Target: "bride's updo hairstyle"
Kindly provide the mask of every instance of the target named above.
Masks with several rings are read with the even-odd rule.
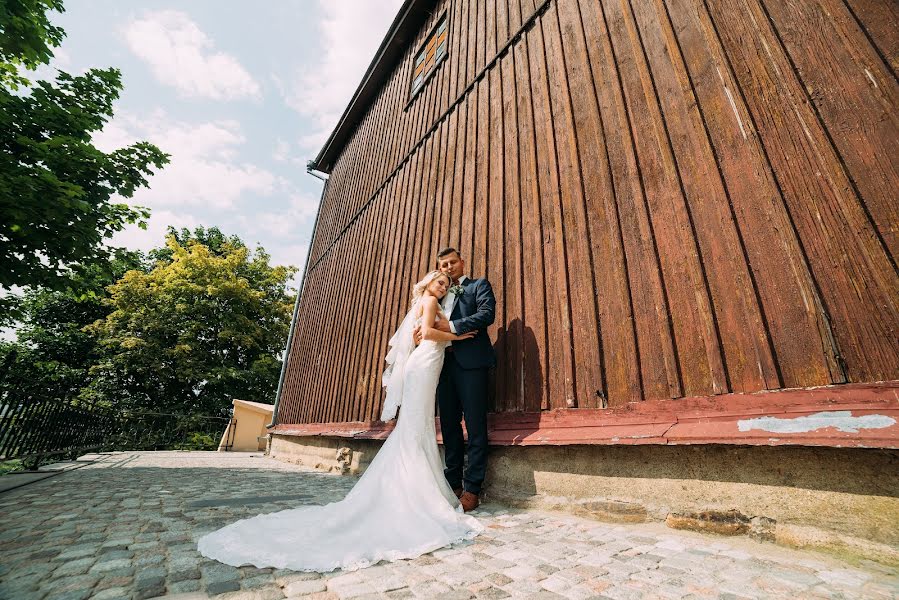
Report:
[[[441,276],[446,277],[452,284],[452,280],[443,272],[438,270],[434,270],[426,274],[424,278],[413,286],[411,304],[414,304],[423,294],[425,290],[436,278]]]

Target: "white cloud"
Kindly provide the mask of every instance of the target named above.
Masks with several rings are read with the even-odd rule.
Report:
[[[399,9],[403,0],[384,0],[360,2],[317,0],[322,18],[317,28],[321,33],[319,60],[312,66],[300,68],[291,81],[285,82],[273,77],[282,94],[287,105],[302,114],[313,119],[313,131],[297,140],[302,150],[310,154],[317,152],[333,129],[359,84],[378,47]]]
[[[298,267],[298,272],[288,281],[288,285],[295,290],[299,288],[303,275],[302,271],[306,262],[306,256],[308,252],[308,243],[279,246],[270,250],[271,258],[270,264],[275,265],[292,265]]]
[[[148,64],[157,80],[176,89],[182,96],[226,100],[241,98],[261,98],[260,86],[235,58],[225,53],[215,51],[213,41],[183,12],[175,10],[161,10],[147,13],[142,17],[129,22],[123,29],[125,41],[132,52]]]
[[[254,164],[240,161],[237,157],[237,150],[245,141],[238,121],[226,120],[194,124],[171,120],[162,111],[140,116],[123,111],[116,111],[116,116],[94,139],[98,148],[108,151],[125,146],[139,140],[148,140],[171,155],[171,162],[150,179],[150,188],[137,190],[131,202],[152,207],[174,207],[195,206],[219,209],[233,209],[237,201],[246,193],[269,195],[285,186],[286,182],[269,171]]]
[[[278,139],[275,146],[272,157],[275,161],[280,162],[287,162],[290,158],[289,154],[290,152],[290,144],[282,139]]]
[[[157,209],[152,211],[151,217],[147,221],[147,229],[143,230],[133,224],[113,235],[108,244],[110,246],[123,247],[133,250],[147,251],[154,248],[163,246],[165,233],[166,235],[169,224],[179,230],[184,227],[192,230],[201,225],[207,226],[211,224],[201,222],[197,217],[181,212],[175,212]]]
[[[310,219],[315,217],[319,203],[319,199],[300,192],[294,192],[289,195],[287,206],[281,211],[261,212],[246,216],[238,216],[237,221],[244,230],[255,239],[288,238],[295,238],[299,230],[304,230],[311,227]]]

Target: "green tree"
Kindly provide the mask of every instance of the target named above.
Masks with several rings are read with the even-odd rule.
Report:
[[[64,9],[60,0],[3,0],[0,4],[0,288],[41,286],[56,290],[66,288],[73,271],[109,262],[112,251],[104,241],[133,222],[145,228],[149,210],[114,201],[114,197],[129,199],[137,188],[147,186],[147,177],[167,163],[169,157],[153,145],[143,141],[107,154],[94,146],[91,139],[113,115],[113,104],[122,89],[120,72],[116,69],[91,69],[79,77],[60,72],[54,82],[40,81],[23,93],[17,88],[28,81],[15,75],[19,66],[30,68],[48,61],[65,32],[49,23],[45,12]],[[5,325],[21,315],[8,295],[0,299],[0,325]]]
[[[227,236],[216,226],[205,228],[201,226],[197,227],[192,231],[186,227],[179,230],[172,226],[167,226],[167,235],[172,235],[180,246],[187,247],[192,243],[199,243],[205,246],[212,253],[217,256],[223,256],[235,248],[245,247],[244,242],[236,235]],[[148,253],[148,258],[152,261],[159,261],[172,262],[173,250],[168,245],[152,249]]]
[[[60,399],[74,399],[89,382],[89,369],[99,361],[101,353],[95,337],[82,328],[108,315],[112,308],[102,302],[108,295],[106,287],[113,284],[129,270],[146,269],[143,256],[138,252],[117,250],[109,263],[84,269],[79,274],[71,276],[67,289],[55,291],[42,288],[29,289],[19,298],[14,299],[22,316],[15,342],[0,341],[0,366],[7,363],[4,376],[0,372],[0,393],[14,390],[17,394]]]
[[[287,292],[286,281],[297,271],[296,267],[269,266],[269,255],[259,246],[253,254],[240,242],[223,241],[217,254],[192,237],[183,245],[170,233],[166,245],[172,259],[158,261],[150,272],[131,271],[109,289],[112,313],[85,329],[97,337],[105,357],[91,369],[91,383],[82,393],[82,398],[139,410],[153,410],[186,414],[225,415],[234,397],[265,401],[273,397],[280,370],[280,357],[289,328],[293,300]]]
[[[58,47],[64,35],[64,31],[50,23],[46,13],[49,11],[64,12],[62,0],[1,0],[0,5],[0,84],[16,88],[21,85],[28,85],[29,81],[20,72],[20,67],[31,70],[42,64],[48,64],[53,54],[51,47]]]

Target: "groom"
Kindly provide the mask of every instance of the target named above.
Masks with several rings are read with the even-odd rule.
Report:
[[[459,498],[465,512],[475,509],[479,504],[479,496],[486,472],[487,444],[487,399],[488,369],[496,364],[495,354],[486,329],[495,321],[495,299],[491,285],[486,278],[472,279],[464,275],[465,264],[456,248],[445,248],[437,254],[437,268],[449,276],[453,284],[441,303],[449,322],[440,319],[437,328],[458,334],[478,330],[474,338],[448,343],[437,391],[441,429],[445,450],[445,477]],[[461,424],[464,417],[468,438],[468,465],[463,477],[465,446]],[[416,345],[420,342],[421,336],[418,327],[414,333]]]

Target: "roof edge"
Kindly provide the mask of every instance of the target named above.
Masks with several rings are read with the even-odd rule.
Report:
[[[405,0],[374,56],[352,98],[331,134],[315,159],[307,164],[310,168],[329,174],[336,160],[348,139],[369,107],[379,88],[388,79],[394,68],[397,56],[402,54],[432,11],[431,9],[437,4],[436,0]]]

